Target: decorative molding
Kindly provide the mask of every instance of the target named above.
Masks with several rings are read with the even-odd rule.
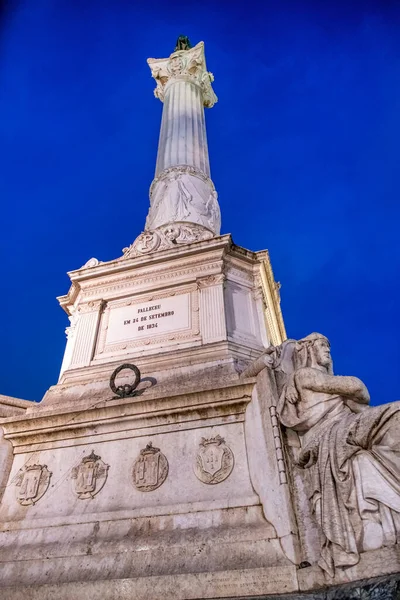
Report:
[[[193,223],[172,223],[169,225],[165,225],[152,231],[148,230],[139,235],[131,246],[123,249],[123,256],[117,260],[123,260],[158,251],[174,248],[178,245],[184,245],[212,238],[213,233],[201,225]]]
[[[197,478],[204,483],[209,484],[217,484],[227,479],[233,470],[234,464],[234,456],[232,451],[226,444],[224,438],[218,435],[208,439],[203,437],[200,443],[200,447],[197,453],[194,471]]]
[[[79,499],[91,499],[100,492],[100,491],[104,486],[107,479],[109,466],[102,461],[100,456],[96,455],[92,449],[91,454],[83,458],[80,464],[72,469],[72,478],[74,481],[74,490]]]
[[[206,70],[206,66],[204,52],[204,43],[200,42],[191,49],[179,50],[171,54],[169,58],[161,59],[148,59],[148,63],[153,77],[157,83],[154,93],[155,97],[164,102],[166,91],[170,85],[177,81],[187,81],[196,85],[202,90],[203,100],[204,106],[211,108],[217,102],[217,98],[213,90],[211,85],[214,80],[213,74]]]
[[[226,271],[227,277],[232,279],[232,281],[238,280],[237,282],[249,284],[254,285],[254,278],[253,271],[250,269],[241,268],[235,265],[236,266],[227,265]]]
[[[169,468],[167,457],[159,450],[161,449],[152,446],[152,442],[149,442],[144,449],[141,450],[139,456],[134,463],[132,471],[133,481],[134,486],[140,491],[145,492],[153,491],[162,485],[165,481],[167,477]]]
[[[187,275],[192,275],[196,278],[211,271],[220,271],[221,261],[205,263],[204,259],[198,260],[192,262],[189,267],[171,269],[171,265],[164,269],[159,268],[154,272],[139,278],[137,273],[125,274],[115,278],[87,285],[82,291],[81,296],[82,300],[87,300],[87,298],[100,295],[104,296],[108,293],[121,291],[131,288],[137,288],[144,285],[155,287],[158,284],[163,284],[172,280],[176,280]]]
[[[93,257],[87,261],[81,268],[81,269],[86,268],[90,268],[100,265],[98,264],[103,264],[103,261],[99,261],[97,258]]]
[[[269,409],[272,427],[275,449],[275,453],[277,461],[278,468],[279,480],[280,484],[287,484],[288,482],[286,468],[283,453],[283,444],[277,414],[276,407],[271,405]]]
[[[224,273],[213,275],[197,279],[197,285],[199,289],[203,289],[212,286],[224,283],[226,279],[226,275]]]
[[[91,301],[87,303],[81,304],[77,307],[76,312],[79,314],[85,314],[99,311],[101,309],[104,302],[103,300],[98,300],[94,301]]]
[[[253,298],[256,302],[258,301],[262,301],[264,305],[265,304],[265,300],[263,290],[261,286],[256,286],[252,291]]]
[[[17,501],[23,506],[34,505],[45,493],[48,489],[52,473],[48,470],[47,465],[32,464],[34,465],[27,465],[20,469],[15,479],[15,484],[17,488]]]

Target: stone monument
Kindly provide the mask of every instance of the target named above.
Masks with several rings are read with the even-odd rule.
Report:
[[[399,591],[400,471],[399,402],[370,409],[368,391],[358,378],[333,376],[328,339],[316,333],[298,341],[287,339],[280,309],[279,285],[275,282],[267,251],[253,252],[234,244],[230,235],[220,235],[220,209],[210,174],[204,114],[217,100],[212,88],[213,76],[206,69],[203,42],[193,47],[183,35],[169,58],[148,60],[156,84],[155,95],[164,103],[155,177],[150,189],[150,206],[144,232],[117,258],[106,263],[93,258],[70,274],[71,288],[59,301],[70,320],[60,378],[38,404],[0,395],[0,587],[2,600],[93,599],[123,600],[293,598],[314,600],[356,598],[395,599]]]

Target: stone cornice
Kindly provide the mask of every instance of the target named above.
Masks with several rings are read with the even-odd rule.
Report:
[[[217,391],[214,386],[204,387],[200,390],[190,390],[170,396],[156,392],[146,393],[139,397],[114,400],[102,400],[95,403],[87,401],[85,406],[73,407],[64,405],[51,408],[38,406],[27,414],[0,419],[0,426],[3,430],[5,438],[10,440],[14,447],[24,446],[24,451],[34,451],[48,443],[64,440],[70,440],[70,445],[76,445],[77,438],[93,435],[125,435],[126,430],[168,426],[171,422],[170,418],[173,413],[181,428],[187,422],[205,418],[225,419],[230,416],[243,415],[251,396],[254,383],[247,381],[243,383],[236,380],[232,383],[219,386]]]
[[[0,394],[0,417],[12,417],[12,416],[24,414],[27,409],[34,406],[34,402],[3,395]]]
[[[184,259],[186,271],[193,267],[193,280],[197,275],[195,265],[208,264],[207,271],[213,270],[210,264],[212,261],[219,260],[228,252],[232,244],[231,236],[228,234],[186,245],[160,251],[154,254],[144,255],[122,260],[118,259],[112,261],[100,263],[95,266],[88,268],[83,267],[73,271],[68,272],[72,284],[68,293],[57,298],[62,308],[70,315],[72,306],[77,302],[79,296],[91,289],[95,293],[103,293],[100,288],[119,285],[127,287],[129,280],[135,279],[137,283],[141,272],[145,279],[149,279],[149,272],[154,271],[160,283],[164,272],[166,276],[176,268],[176,263]]]

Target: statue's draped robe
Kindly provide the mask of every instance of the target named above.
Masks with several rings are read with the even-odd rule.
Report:
[[[335,567],[355,565],[359,559],[359,553],[362,548],[363,519],[381,523],[384,535],[383,545],[391,545],[396,542],[396,534],[400,529],[400,401],[375,407],[366,407],[361,413],[355,414],[345,403],[345,398],[336,395],[314,392],[308,400],[292,404],[286,400],[284,389],[278,405],[281,421],[283,425],[298,432],[303,443],[298,460],[298,465],[306,470],[310,502],[320,524],[324,537],[319,565],[333,577]]]

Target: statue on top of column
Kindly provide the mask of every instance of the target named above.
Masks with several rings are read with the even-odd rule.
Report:
[[[188,37],[183,35],[180,35],[177,40],[176,44],[175,49],[174,51],[187,50],[191,48],[192,48],[192,46]]]

